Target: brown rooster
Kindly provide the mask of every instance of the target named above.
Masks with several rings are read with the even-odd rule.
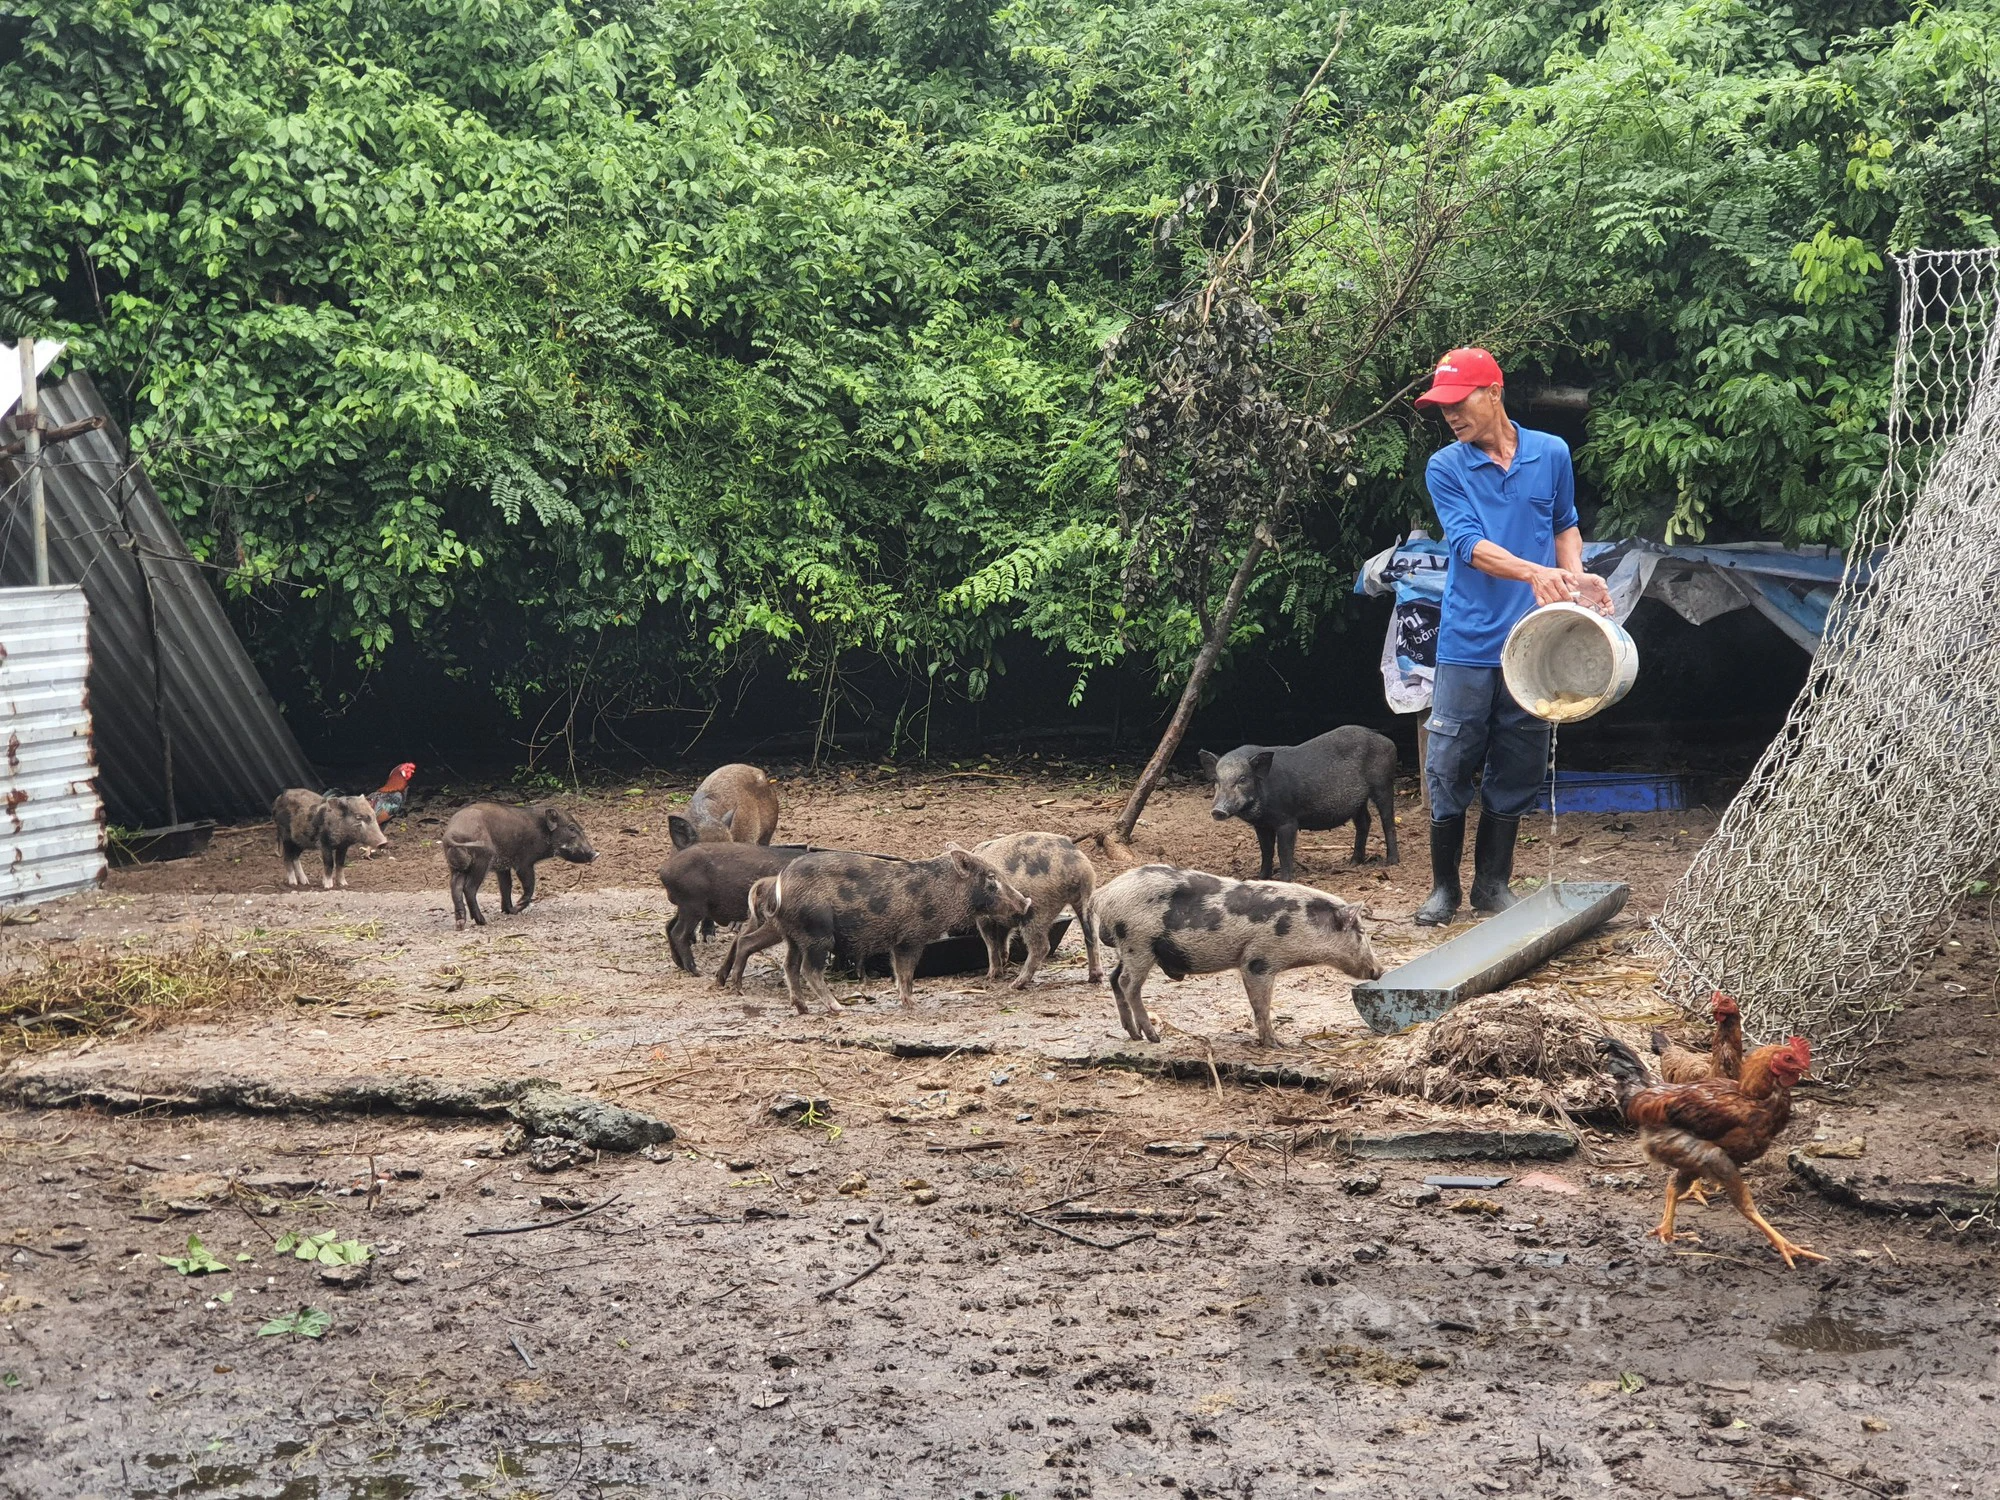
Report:
[[[1673,1043],[1657,1028],[1651,1032],[1651,1049],[1659,1057],[1658,1068],[1661,1078],[1668,1083],[1694,1083],[1710,1077],[1738,1077],[1743,1055],[1741,1015],[1737,1002],[1727,994],[1716,990],[1712,996],[1711,1007],[1715,1030],[1711,1050],[1706,1056]]]
[[[1810,1069],[1810,1045],[1804,1036],[1756,1049],[1743,1057],[1739,1079],[1712,1077],[1693,1083],[1651,1085],[1638,1055],[1622,1041],[1603,1036],[1596,1045],[1617,1085],[1626,1118],[1640,1130],[1642,1147],[1649,1158],[1672,1169],[1662,1220],[1652,1234],[1668,1244],[1674,1242],[1676,1207],[1692,1185],[1704,1176],[1718,1183],[1741,1215],[1763,1232],[1790,1268],[1798,1258],[1826,1260],[1808,1247],[1788,1240],[1757,1211],[1739,1167],[1762,1156],[1790,1118],[1790,1091]]]

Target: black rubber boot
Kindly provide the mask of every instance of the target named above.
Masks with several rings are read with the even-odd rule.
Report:
[[[1482,808],[1474,848],[1474,879],[1470,903],[1477,912],[1496,913],[1507,910],[1518,901],[1509,888],[1519,825],[1519,817],[1503,817]]]
[[[1415,915],[1415,924],[1425,926],[1444,925],[1450,922],[1462,899],[1460,865],[1463,849],[1465,817],[1461,814],[1452,818],[1432,821],[1430,825],[1430,847],[1434,889]]]

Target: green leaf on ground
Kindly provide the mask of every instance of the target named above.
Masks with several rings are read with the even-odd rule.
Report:
[[[189,1234],[186,1244],[186,1254],[180,1257],[160,1256],[161,1262],[173,1268],[184,1276],[226,1272],[232,1269],[212,1253],[203,1243],[197,1234]]]
[[[258,1328],[258,1336],[280,1336],[288,1334],[313,1339],[321,1337],[332,1325],[332,1317],[323,1310],[302,1304],[296,1312],[271,1319]]]

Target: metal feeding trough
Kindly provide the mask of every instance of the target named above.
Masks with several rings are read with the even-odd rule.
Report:
[[[989,960],[983,938],[976,932],[950,934],[927,945],[914,972],[917,978],[984,973]],[[866,977],[887,977],[893,972],[887,953],[870,954],[863,972]],[[830,966],[836,972],[852,975],[856,972],[853,954],[836,946]],[[1026,946],[1018,932],[1010,941],[1008,956],[1014,964],[1026,962]],[[1060,944],[1071,924],[1071,919],[1066,917],[1056,923],[1052,932],[1051,952]]]
[[[1390,1034],[1417,1023],[1437,1020],[1459,1002],[1503,987],[1620,912],[1629,896],[1629,885],[1616,882],[1562,882],[1549,885],[1375,981],[1355,985],[1351,995],[1357,1011],[1375,1033]]]

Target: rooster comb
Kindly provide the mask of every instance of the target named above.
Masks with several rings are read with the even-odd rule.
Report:
[[[1736,1013],[1739,1009],[1737,1001],[1731,996],[1720,990],[1712,992],[1712,1009],[1715,1013],[1722,1014]]]

